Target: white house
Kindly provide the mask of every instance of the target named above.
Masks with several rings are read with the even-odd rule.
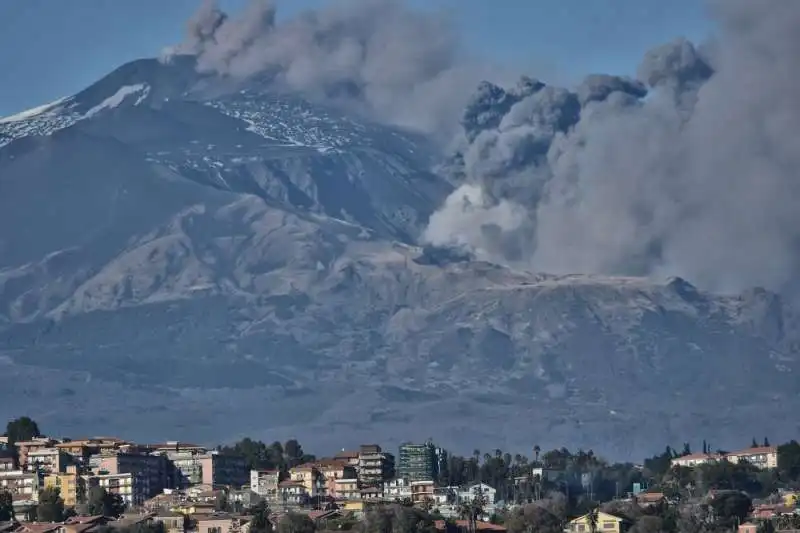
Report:
[[[487,505],[493,505],[496,501],[496,489],[484,483],[479,483],[470,486],[458,495],[460,501],[471,501],[478,497],[483,497]]]

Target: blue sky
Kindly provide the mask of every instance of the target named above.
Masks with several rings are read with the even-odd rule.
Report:
[[[679,36],[700,40],[713,29],[699,0],[406,0],[419,8],[443,7],[453,12],[469,51],[496,61],[517,66],[525,73],[543,78],[572,79],[593,72],[632,74],[642,54],[650,47]],[[199,6],[199,0],[2,0],[0,6],[0,64],[3,80],[0,86],[0,117],[77,92],[127,60],[157,55],[164,46],[180,41],[186,18]],[[298,11],[323,4],[325,0],[279,0],[279,17],[286,17]],[[221,0],[220,5],[229,12],[240,8],[247,0]]]

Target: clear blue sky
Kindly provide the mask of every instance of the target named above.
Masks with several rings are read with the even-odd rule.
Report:
[[[500,62],[517,65],[529,74],[547,79],[555,75],[568,80],[592,72],[632,74],[643,53],[652,46],[681,35],[697,41],[707,35],[712,27],[704,12],[702,0],[407,0],[413,5],[423,8],[434,6],[451,8],[462,31],[466,46],[473,52]],[[11,114],[76,92],[128,60],[156,55],[165,46],[179,41],[187,18],[199,4],[199,0],[0,0],[0,74],[0,116]],[[281,0],[279,4],[279,19],[313,6],[324,4],[326,0]],[[229,12],[240,8],[247,0],[221,0],[220,5]]]

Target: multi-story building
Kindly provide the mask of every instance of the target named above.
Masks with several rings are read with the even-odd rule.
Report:
[[[438,475],[437,449],[431,441],[423,444],[419,444],[405,443],[400,445],[399,449],[397,469],[397,476],[411,481],[436,480]]]
[[[127,451],[136,445],[128,441],[112,437],[96,437],[92,438],[72,439],[65,439],[61,442],[54,445],[54,447],[71,456],[76,464],[84,464],[88,462],[89,458],[93,455],[109,454],[118,451]]]
[[[314,497],[324,495],[325,487],[324,478],[313,462],[292,467],[289,472],[291,481],[303,484],[309,497],[314,498]]]
[[[142,505],[150,496],[148,492],[150,486],[146,483],[144,474],[138,473],[111,473],[86,476],[86,487],[101,486],[108,493],[119,495],[123,501],[127,506],[136,505]]]
[[[43,485],[41,473],[35,472],[27,472],[20,470],[7,470],[5,471],[0,471],[0,490],[10,492],[13,496],[17,496],[24,499],[36,502],[38,499],[39,492]]]
[[[357,471],[355,467],[350,465],[347,461],[334,459],[325,459],[314,463],[324,478],[325,490],[325,495],[334,498],[338,498],[336,481],[339,479],[350,479],[357,478]]]
[[[109,475],[132,474],[135,479],[135,489],[145,494],[145,500],[163,492],[163,488],[168,488],[171,481],[168,477],[168,462],[165,457],[134,453],[113,453],[92,456],[89,461],[89,465],[94,474]]]
[[[410,483],[411,487],[411,500],[416,505],[421,504],[427,500],[434,501],[434,482],[431,480],[424,480],[422,481],[415,481]]]
[[[720,461],[724,459],[724,456],[719,454],[699,453],[694,453],[675,458],[671,460],[671,466],[674,467],[678,466],[683,467],[692,467],[704,464]]]
[[[230,486],[238,488],[248,483],[249,477],[249,472],[244,458],[237,456],[221,454],[215,451],[212,451],[198,458],[202,471],[202,483],[210,485],[213,487],[222,486]]]
[[[0,457],[0,472],[5,472],[17,470],[14,467],[14,462],[12,457]]]
[[[251,490],[261,497],[269,501],[276,501],[278,496],[278,485],[281,481],[280,476],[280,471],[276,469],[272,470],[250,470],[250,486]]]
[[[152,455],[162,455],[168,458],[173,465],[173,469],[171,473],[172,482],[172,486],[178,488],[185,488],[190,486],[203,483],[203,469],[200,459],[206,456],[208,450],[201,446],[173,441],[167,441],[167,443],[148,445],[146,447]]]
[[[76,466],[68,466],[66,473],[58,473],[47,475],[43,478],[44,488],[57,488],[66,507],[74,507],[79,504],[84,502],[87,494],[85,478],[79,475],[78,471]]]
[[[341,500],[356,500],[360,499],[360,492],[358,478],[341,478],[336,480],[335,479],[336,490],[336,499]]]
[[[412,495],[411,488],[411,482],[406,478],[398,477],[398,478],[384,482],[383,487],[383,494],[385,499],[392,501],[401,501],[407,499],[411,499]]]
[[[75,464],[71,456],[55,447],[46,447],[33,450],[29,450],[26,455],[26,461],[24,465],[26,469],[40,471],[46,474],[54,474],[66,472],[68,466]]]
[[[279,482],[279,505],[282,505],[284,508],[304,505],[309,501],[309,496],[303,483],[289,480]]]
[[[731,453],[725,454],[725,459],[733,463],[747,463],[762,469],[777,468],[778,464],[778,448],[773,446],[764,446],[760,447],[755,447]]]
[[[45,437],[41,437],[39,438],[35,438],[28,441],[20,441],[15,443],[19,461],[18,465],[27,465],[27,455],[32,452],[51,447],[56,444],[56,440]]]
[[[357,471],[359,464],[359,451],[353,451],[343,450],[334,456],[334,460],[342,461],[349,466],[354,467]]]
[[[358,478],[363,488],[367,486],[380,485],[385,481],[394,477],[394,455],[382,451],[380,446],[374,444],[360,446],[358,461]]]

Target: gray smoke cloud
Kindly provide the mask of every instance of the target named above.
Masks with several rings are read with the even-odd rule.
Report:
[[[591,76],[571,91],[526,79],[517,87],[506,89],[487,83],[481,84],[462,117],[462,132],[445,169],[459,187],[431,219],[424,238],[431,243],[467,245],[484,258],[545,272],[667,276],[679,275],[711,290],[728,291],[756,285],[780,290],[797,276],[800,252],[800,71],[797,67],[800,54],[800,2],[788,0],[719,0],[709,3],[719,25],[714,40],[699,47],[679,39],[646,53],[635,80],[605,75]]]
[[[410,9],[401,0],[339,0],[322,9],[306,12],[285,21],[277,22],[275,5],[267,0],[251,0],[243,12],[229,17],[220,11],[215,2],[207,0],[189,22],[184,42],[164,52],[167,58],[175,54],[196,55],[199,71],[239,79],[268,79],[273,86],[303,93],[311,97],[346,106],[353,110],[369,114],[371,118],[440,135],[451,135],[468,96],[481,78],[500,75],[499,69],[469,61],[461,52],[462,48],[450,20],[442,13],[423,13]]]

